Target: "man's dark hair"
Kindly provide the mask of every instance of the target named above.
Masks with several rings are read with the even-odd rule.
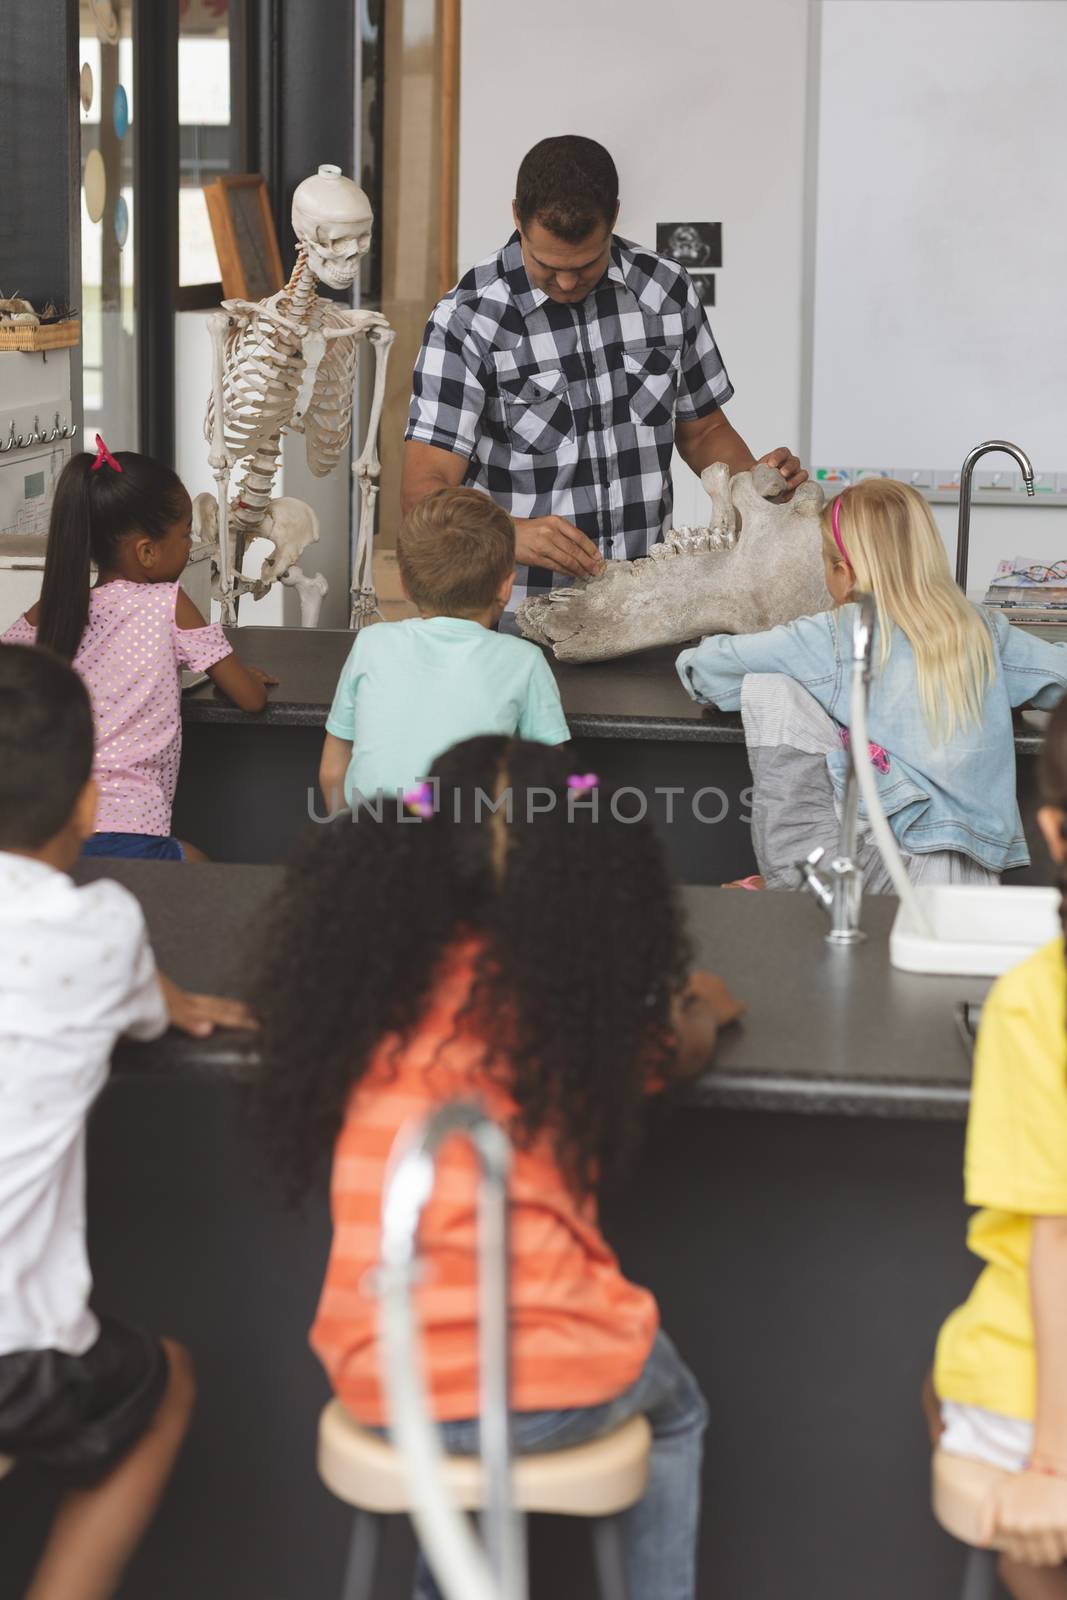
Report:
[[[572,245],[582,241],[600,225],[613,226],[618,200],[618,174],[611,155],[601,144],[582,136],[570,135],[547,138],[535,145],[522,160],[517,177],[515,203],[520,224],[524,230],[535,220],[552,235]]]
[[[94,749],[93,719],[88,692],[76,672],[56,655],[41,647],[13,644],[0,646],[0,850],[32,850],[40,848],[63,829],[91,772]]]

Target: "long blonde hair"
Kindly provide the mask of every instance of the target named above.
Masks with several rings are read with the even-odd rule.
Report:
[[[921,704],[930,733],[946,742],[957,729],[981,721],[986,691],[995,677],[996,658],[991,631],[981,612],[968,602],[953,580],[940,536],[925,499],[913,488],[896,480],[871,478],[843,492],[839,498],[838,529],[857,589],[871,592],[876,603],[879,629],[879,668],[884,666],[890,654],[894,623],[904,632],[914,651]],[[824,548],[836,566],[843,560],[833,536],[833,501],[822,514]]]

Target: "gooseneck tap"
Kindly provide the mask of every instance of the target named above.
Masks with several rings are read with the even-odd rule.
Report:
[[[862,873],[857,860],[858,809],[859,798],[856,762],[867,757],[867,750],[859,750],[853,737],[849,747],[850,758],[836,852],[825,870],[819,870],[826,851],[820,846],[798,865],[804,886],[811,891],[830,916],[831,927],[826,940],[834,945],[853,945],[866,938],[859,925],[862,905]],[[855,607],[852,640],[852,685],[860,687],[865,703],[870,680],[875,608],[873,595],[857,591],[852,597]]]
[[[1012,456],[1020,468],[1028,496],[1034,497],[1034,472],[1029,457],[1019,446],[1005,440],[990,440],[974,447],[965,458],[961,471],[960,485],[956,567],[956,582],[966,595],[969,554],[969,535],[971,500],[971,484],[975,463],[987,453],[1002,452]]]

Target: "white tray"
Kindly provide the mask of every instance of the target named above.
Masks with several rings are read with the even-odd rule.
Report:
[[[904,904],[899,907],[890,938],[891,965],[907,971],[949,975],[999,976],[1060,934],[1059,908],[1060,896],[1057,889],[1034,886],[1015,887],[934,885],[917,887],[916,893],[936,935],[931,940],[919,930]]]

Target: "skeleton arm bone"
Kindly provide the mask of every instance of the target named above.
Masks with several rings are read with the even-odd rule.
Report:
[[[322,331],[326,340],[366,336],[370,337],[375,329],[389,329],[388,320],[380,313],[368,310],[348,310],[344,308],[336,308],[336,312],[343,320],[344,325],[323,327]]]
[[[380,468],[377,445],[380,422],[384,399],[389,352],[396,333],[387,325],[374,327],[367,336],[375,355],[375,380],[366,439],[360,455],[353,466],[360,500],[360,516],[352,569],[353,621],[357,619],[356,599],[360,593],[369,599],[373,591],[373,520]]]

